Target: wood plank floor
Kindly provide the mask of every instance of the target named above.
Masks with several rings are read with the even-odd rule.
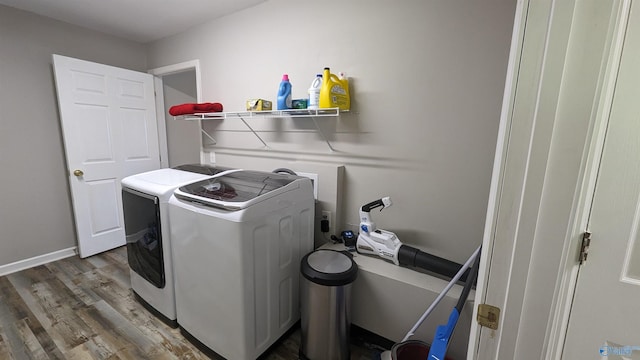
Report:
[[[206,355],[184,338],[178,329],[172,329],[143,308],[135,299],[130,289],[129,274],[125,246],[82,260],[76,256],[5,276],[0,277],[0,360],[47,359],[163,359],[209,359]],[[274,360],[297,359],[301,332],[297,329],[274,346],[263,358]],[[355,340],[351,349],[352,359],[374,359],[380,350]]]

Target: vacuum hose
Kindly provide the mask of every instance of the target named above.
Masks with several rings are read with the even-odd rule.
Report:
[[[445,276],[452,279],[460,269],[461,265],[452,261],[436,256],[423,252],[413,247],[402,244],[398,251],[398,261],[401,266],[409,266],[418,268]],[[459,280],[465,282],[469,273],[469,269],[467,269],[460,278]]]

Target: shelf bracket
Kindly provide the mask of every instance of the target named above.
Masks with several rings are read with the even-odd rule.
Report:
[[[214,138],[201,128],[200,129],[201,133],[203,134],[213,142],[213,145],[216,145],[217,143],[217,142]]]
[[[335,152],[334,148],[332,147],[330,143],[326,137],[324,133],[319,126],[315,118],[313,117],[311,117],[312,120],[316,128],[324,141],[325,141],[331,152]]]
[[[245,120],[244,117],[240,116],[239,117],[241,120],[245,125],[260,141],[264,146],[264,147],[269,148],[269,147],[266,143],[257,133]]]

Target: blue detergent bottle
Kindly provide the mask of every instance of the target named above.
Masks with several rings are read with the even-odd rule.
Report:
[[[278,92],[277,99],[277,110],[283,110],[292,108],[292,86],[290,82],[287,74],[284,74],[281,81]]]

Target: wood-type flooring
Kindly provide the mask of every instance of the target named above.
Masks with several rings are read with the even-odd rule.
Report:
[[[129,273],[125,246],[85,259],[75,256],[8,275],[0,277],[0,360],[47,359],[135,359],[209,359],[206,355],[184,338],[179,329],[172,329],[149,312],[136,301],[130,287]],[[300,333],[299,328],[293,330],[262,356],[266,359],[281,360],[298,359]],[[351,347],[351,359],[374,359],[379,351],[374,347],[367,347],[362,343]]]

